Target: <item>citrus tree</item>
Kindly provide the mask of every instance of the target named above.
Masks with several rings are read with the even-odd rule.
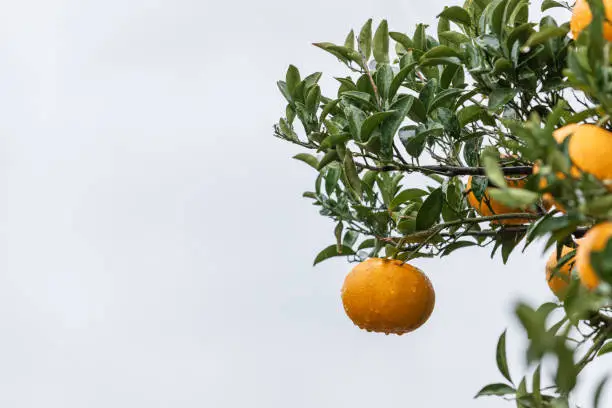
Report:
[[[341,297],[348,317],[358,326],[369,331],[404,335],[425,323],[435,306],[434,290],[426,275],[410,263],[420,257],[445,257],[466,247],[488,247],[504,264],[517,249],[524,251],[537,239],[554,252],[542,272],[559,301],[540,305],[517,304],[516,314],[529,339],[525,357],[531,368],[524,376],[512,379],[506,359],[505,331],[497,343],[497,365],[504,380],[486,385],[476,396],[497,395],[516,402],[517,407],[572,407],[571,394],[581,373],[593,359],[612,350],[612,114],[612,23],[612,0],[580,0],[575,4],[543,0],[541,21],[530,21],[528,0],[469,0],[462,6],[447,7],[438,15],[437,30],[421,23],[408,33],[390,30],[385,19],[374,26],[371,19],[340,43],[323,42],[314,44],[346,65],[346,76],[336,78],[338,85],[336,93],[324,96],[318,83],[322,73],[303,75],[292,65],[278,86],[287,103],[286,111],[274,128],[274,135],[303,149],[295,158],[314,168],[314,186],[304,193],[334,225],[335,242],[316,255],[315,264],[340,255],[357,264],[345,279]],[[566,8],[568,22],[556,22],[548,10]],[[543,360],[556,374],[550,383],[540,377]],[[411,172],[427,176],[420,185],[408,185],[405,180]],[[606,382],[603,378],[595,389],[592,406],[597,407]]]

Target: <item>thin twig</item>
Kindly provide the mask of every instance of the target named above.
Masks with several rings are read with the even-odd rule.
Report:
[[[433,173],[450,177],[462,175],[486,175],[485,168],[483,167],[468,167],[460,166],[438,165],[425,165],[419,166],[415,165],[394,163],[380,166],[373,166],[357,162],[355,166],[365,169],[382,172],[395,171]],[[509,166],[507,167],[502,167],[501,169],[505,175],[529,175],[533,173],[532,166]]]

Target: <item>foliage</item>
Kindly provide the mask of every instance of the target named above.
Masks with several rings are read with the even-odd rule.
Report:
[[[612,130],[612,45],[603,39],[604,11],[602,0],[589,0],[594,17],[589,27],[575,40],[569,37],[569,22],[560,23],[547,14],[551,8],[570,8],[569,4],[548,0],[542,2],[543,17],[537,23],[529,21],[528,0],[467,0],[464,6],[446,7],[438,17],[437,31],[421,23],[408,33],[390,31],[385,19],[375,28],[370,18],[356,34],[352,29],[342,44],[326,42],[313,44],[337,58],[348,69],[348,75],[336,78],[338,86],[336,94],[324,96],[318,83],[322,73],[303,75],[292,65],[278,86],[287,103],[285,114],[274,127],[274,135],[311,151],[294,156],[318,172],[313,190],[303,193],[334,225],[335,242],[318,254],[315,264],[334,256],[347,256],[351,262],[381,255],[405,261],[421,257],[443,257],[467,247],[487,247],[505,263],[521,243],[524,251],[534,240],[545,239],[545,249],[574,244],[593,224],[612,219],[612,197],[605,182],[585,173],[573,176],[567,141],[558,145],[552,131],[571,123],[592,123]],[[593,358],[612,349],[611,297],[608,284],[612,284],[611,244],[603,252],[593,254],[594,265],[604,283],[597,292],[588,292],[574,280],[563,303],[547,303],[536,309],[522,303],[515,312],[531,341],[525,357],[536,369],[531,377],[512,380],[505,356],[505,332],[497,347],[497,364],[506,382],[487,385],[476,396],[499,395],[516,399],[518,407],[566,407],[580,373]],[[480,216],[465,198],[470,192],[480,199],[489,191],[492,199],[518,210],[512,213]],[[552,356],[558,367],[552,384],[545,385],[540,366],[546,356]],[[427,176],[427,185],[415,186],[409,175],[417,173]],[[549,210],[542,195],[553,195],[558,209]],[[506,225],[503,220],[528,219],[524,225]],[[526,181],[520,188],[508,182],[514,178]],[[593,398],[596,405],[604,385],[603,380]],[[466,176],[473,176],[470,190],[466,190]]]

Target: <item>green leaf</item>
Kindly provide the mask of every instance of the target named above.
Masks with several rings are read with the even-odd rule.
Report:
[[[279,121],[279,127],[281,131],[281,132],[286,139],[294,141],[298,141],[299,139],[297,135],[291,126],[287,123],[285,119],[281,118]]]
[[[478,105],[471,105],[465,107],[459,111],[458,111],[457,115],[459,122],[461,128],[465,127],[467,124],[474,122],[478,120],[487,114],[486,109]]]
[[[342,242],[344,246],[352,247],[355,243],[359,236],[359,233],[356,232],[351,230],[348,230],[344,235]]]
[[[513,88],[498,88],[493,90],[489,96],[488,110],[495,111],[507,104],[514,99],[514,97],[518,94],[518,90]]]
[[[424,202],[417,215],[416,222],[416,227],[419,232],[430,228],[438,222],[440,218],[444,200],[443,197],[443,193],[441,188],[436,188]]]
[[[369,19],[363,26],[360,31],[359,40],[359,47],[361,51],[365,57],[366,61],[370,59],[372,46],[372,19]]]
[[[416,188],[411,188],[402,191],[392,200],[389,206],[389,210],[393,210],[401,204],[410,201],[414,201],[424,196],[428,194],[428,192],[424,190]]]
[[[410,119],[417,123],[427,123],[427,109],[421,100],[417,98],[414,98],[413,103],[408,115]]]
[[[350,49],[354,49],[355,47],[355,35],[353,30],[351,30],[347,36],[345,40],[344,46]]]
[[[361,127],[361,141],[367,141],[373,130],[386,119],[396,113],[396,111],[387,111],[385,112],[378,112],[366,118]]]
[[[288,89],[286,82],[282,81],[277,81],[277,86],[282,95],[284,96],[287,101],[287,102],[292,103],[292,98],[291,94]]]
[[[459,32],[453,31],[447,31],[439,33],[439,37],[442,39],[457,45],[468,42],[470,41],[469,37]]]
[[[375,33],[374,38],[374,47],[373,51],[375,60],[380,63],[389,63],[389,36],[388,25],[387,20],[382,20]]]
[[[446,246],[440,256],[441,257],[447,256],[454,251],[458,249],[478,245],[476,242],[470,241],[455,241]]]
[[[508,72],[512,72],[513,67],[512,62],[505,58],[500,58],[495,61],[494,67],[493,74],[498,75]]]
[[[345,156],[343,164],[344,166],[344,171],[349,182],[351,187],[358,197],[361,197],[362,193],[361,182],[350,150],[347,150]]]
[[[541,406],[542,404],[541,385],[541,365],[538,365],[534,373],[533,377],[532,390],[534,399],[536,403],[536,406]]]
[[[367,248],[371,248],[375,247],[376,243],[376,239],[371,238],[365,240],[359,245],[358,250],[366,249]]]
[[[539,199],[539,194],[531,191],[517,188],[508,188],[504,189],[492,189],[488,191],[492,199],[499,201],[501,203],[511,207],[524,208],[528,207],[536,203]]]
[[[517,407],[520,408],[527,408],[526,406],[520,403],[520,399],[525,396],[527,395],[526,377],[523,377],[516,391]]]
[[[543,304],[537,309],[537,313],[541,314],[546,317],[551,314],[550,313],[560,307],[556,303],[550,302],[548,302]],[[561,260],[559,260],[560,264]]]
[[[437,29],[438,39],[440,44],[444,45],[448,45],[448,41],[443,38],[442,38],[440,34],[444,32],[450,31],[450,21],[444,17],[440,17],[438,21]]]
[[[512,380],[509,372],[506,353],[506,330],[500,336],[498,340],[496,351],[496,358],[497,366],[500,372],[506,379],[512,383]]]
[[[388,98],[391,99],[395,96],[405,78],[407,77],[409,73],[413,71],[417,64],[416,62],[406,65],[394,76],[390,86]]]
[[[307,89],[317,84],[323,74],[320,72],[314,72],[316,73],[311,74],[304,78],[304,80],[302,81]]]
[[[418,24],[415,30],[415,32],[413,38],[413,46],[416,50],[425,51],[426,51],[427,46],[426,37],[426,29],[427,25],[423,24]]]
[[[454,57],[437,57],[433,58],[424,58],[419,61],[420,66],[424,68],[427,67],[433,67],[436,73],[435,73],[434,77],[438,77],[436,65],[441,65],[458,65],[457,66],[461,64],[461,59]],[[429,78],[432,75],[427,74],[425,70],[424,71]]]
[[[607,354],[611,352],[612,352],[612,342],[607,342],[609,343],[604,344],[602,348],[598,351],[597,355],[600,356]]]
[[[325,178],[325,190],[327,195],[331,195],[336,189],[342,172],[338,164],[335,164],[330,166],[326,173]]]
[[[446,57],[454,57],[461,58],[463,54],[453,48],[444,45],[440,45],[431,49],[424,54],[421,58],[421,62],[428,59],[434,59]]]
[[[321,91],[319,86],[315,85],[310,90],[306,99],[306,107],[307,111],[314,115],[315,115],[319,107],[321,100]]]
[[[337,248],[336,244],[329,246],[320,252],[316,257],[314,261],[313,266],[314,266],[324,261],[333,257],[351,255],[355,254],[351,247],[343,246],[340,247],[341,253]]]
[[[381,125],[381,154],[383,159],[390,159],[393,155],[392,145],[394,137],[411,108],[415,97],[407,95],[395,102],[390,108],[396,111],[392,116],[388,117]]]
[[[324,122],[326,117],[334,110],[340,101],[339,99],[336,99],[326,103],[321,113],[320,118],[320,122]]]
[[[506,180],[497,159],[486,154],[483,158],[483,162],[485,169],[486,174],[489,179],[496,187],[505,188],[507,185]]]
[[[407,50],[413,48],[413,44],[411,39],[406,35],[402,33],[398,32],[389,32],[389,36],[394,40],[399,43]]]
[[[293,92],[296,87],[301,81],[300,74],[298,68],[293,65],[290,65],[287,71],[286,76],[286,82],[287,88],[290,94],[293,94]]]
[[[315,156],[305,153],[301,153],[294,156],[293,157],[294,159],[299,160],[305,163],[318,170],[318,164],[319,164],[318,160]]]
[[[417,158],[421,155],[425,147],[426,139],[426,133],[419,130],[419,129],[412,126],[410,126],[400,129],[399,134],[400,140],[408,153],[411,157]]]
[[[567,28],[560,27],[548,26],[535,33],[531,35],[527,41],[526,46],[529,47],[533,47],[537,45],[545,43],[547,41],[552,39],[566,36],[568,32]]]
[[[541,11],[543,12],[549,9],[561,7],[562,8],[566,7],[564,5],[554,0],[544,0],[541,6]]]
[[[352,105],[348,105],[344,110],[346,118],[348,122],[350,133],[356,141],[362,141],[361,129],[366,118],[366,114],[360,109]]]
[[[320,170],[321,170],[327,165],[337,160],[338,159],[338,155],[335,149],[331,150],[329,150],[324,156],[319,163],[318,168]]]
[[[377,87],[380,95],[383,100],[387,100],[389,98],[390,88],[393,78],[393,73],[392,69],[390,65],[386,63],[381,63],[378,68],[376,72],[375,78]]]
[[[438,15],[438,17],[443,17],[455,23],[467,26],[471,26],[472,24],[471,18],[469,14],[466,10],[461,7],[457,6],[453,6],[451,7],[445,8],[443,12]]]
[[[493,383],[495,384],[490,384],[484,387],[476,394],[475,399],[483,396],[500,396],[512,394],[516,392],[514,388],[509,385],[501,383]]]
[[[336,239],[337,245],[336,243],[337,252],[340,253],[342,252],[341,247],[342,249],[342,238],[343,226],[344,228],[343,222],[340,221],[336,226],[334,232]]]
[[[502,259],[504,264],[506,264],[512,252],[517,246],[525,235],[525,232],[502,232],[501,235],[502,243],[501,241],[502,251]]]

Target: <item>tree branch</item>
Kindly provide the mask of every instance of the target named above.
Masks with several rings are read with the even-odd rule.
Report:
[[[462,175],[486,175],[484,167],[468,167],[460,166],[438,165],[421,165],[421,166],[406,164],[401,164],[397,163],[380,166],[373,166],[361,163],[356,163],[356,166],[365,169],[382,172],[395,171],[417,172],[428,173],[433,173],[450,177]],[[501,168],[505,175],[528,175],[532,174],[532,166],[509,166]]]

